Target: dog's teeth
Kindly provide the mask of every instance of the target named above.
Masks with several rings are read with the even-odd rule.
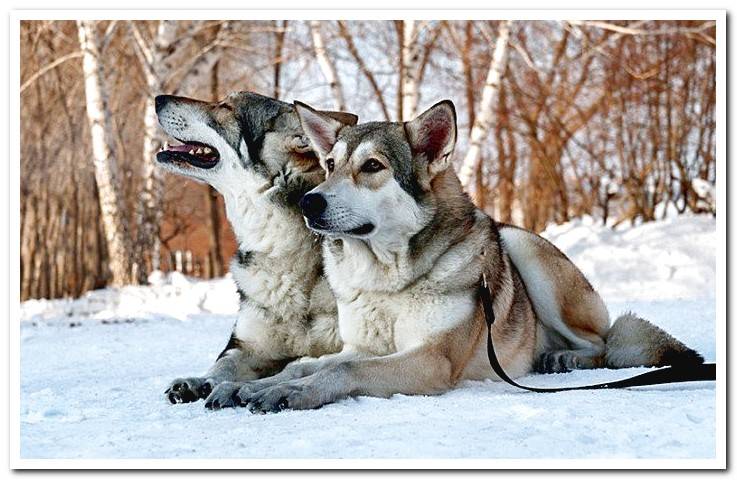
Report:
[[[204,153],[206,154],[210,154],[212,150],[210,149],[212,148],[206,147],[204,149]]]
[[[194,155],[195,152],[194,149],[190,149],[188,153],[191,155]]]
[[[202,148],[197,148],[196,150],[196,154],[202,154]]]

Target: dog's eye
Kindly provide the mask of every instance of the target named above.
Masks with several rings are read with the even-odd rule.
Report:
[[[361,171],[367,173],[374,173],[382,170],[386,168],[383,164],[374,158],[369,158],[361,167]]]
[[[326,166],[329,173],[332,173],[334,169],[334,159],[327,159],[326,162]]]

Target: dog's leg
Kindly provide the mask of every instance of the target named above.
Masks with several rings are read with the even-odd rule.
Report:
[[[363,358],[345,361],[323,368],[308,376],[271,386],[254,393],[247,400],[249,409],[255,413],[277,412],[286,409],[312,409],[354,395],[363,395],[387,398],[394,394],[437,394],[447,390],[454,384],[451,362],[438,347],[423,346],[416,349],[380,357]]]
[[[312,358],[306,357],[288,364],[283,370],[272,376],[244,382],[232,381],[226,381],[219,384],[213,389],[211,394],[207,397],[205,405],[207,409],[217,409],[241,406],[245,406],[248,400],[253,393],[278,384],[312,375],[317,371],[349,360],[361,358],[363,354],[354,350],[346,349],[338,353],[325,355],[318,358]]]
[[[241,342],[233,334],[228,344],[211,368],[202,377],[194,377],[178,378],[172,381],[164,393],[170,403],[188,403],[207,398],[216,386],[224,383],[241,382],[258,378],[275,373],[285,365],[290,359],[281,360],[267,359],[245,343]]]

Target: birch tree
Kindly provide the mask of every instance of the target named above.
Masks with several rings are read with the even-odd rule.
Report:
[[[142,178],[143,182],[136,214],[137,236],[135,256],[138,266],[138,281],[144,282],[148,268],[145,268],[147,254],[150,259],[150,269],[155,270],[160,269],[160,242],[158,236],[158,228],[161,218],[162,179],[160,169],[156,167],[154,157],[162,142],[158,127],[154,101],[155,95],[163,93],[165,80],[171,69],[167,59],[171,54],[171,48],[177,37],[177,22],[172,20],[160,20],[152,41],[148,42],[134,21],[129,22],[132,37],[136,46],[135,50],[142,68],[148,91],[145,102],[143,120]]]
[[[420,23],[414,20],[403,20],[401,31],[401,76],[400,80],[401,84],[401,121],[409,121],[414,119],[417,114],[417,109],[419,98],[419,70],[422,50],[419,40],[419,32],[422,26]]]
[[[157,23],[153,34],[143,31],[135,21],[129,21],[130,33],[146,84],[148,94],[145,98],[143,121],[143,139],[140,200],[137,204],[136,220],[137,236],[134,254],[138,265],[138,278],[140,282],[145,282],[148,271],[160,269],[161,255],[161,243],[159,237],[159,227],[162,216],[162,170],[156,166],[154,158],[163,140],[158,125],[154,101],[156,95],[166,92],[171,80],[175,76],[180,79],[177,83],[177,90],[190,89],[196,84],[204,84],[209,78],[208,74],[219,58],[218,42],[224,29],[221,25],[214,26],[214,39],[200,48],[183,71],[173,68],[180,63],[175,61],[182,57],[181,52],[192,47],[192,38],[195,31],[206,27],[203,21],[189,22],[181,32],[181,22],[170,20],[162,20]]]
[[[81,20],[77,22],[79,42],[82,52],[87,118],[89,123],[94,167],[103,229],[106,241],[112,278],[111,284],[117,286],[128,284],[131,279],[131,250],[129,242],[127,220],[123,214],[122,199],[117,176],[117,164],[115,155],[110,114],[107,108],[107,95],[98,35],[96,31],[97,21]]]
[[[490,131],[494,118],[494,112],[499,89],[501,74],[504,69],[507,48],[509,40],[509,32],[512,21],[502,21],[499,27],[499,31],[494,46],[493,54],[482,93],[482,97],[470,132],[470,144],[460,169],[459,177],[464,188],[476,199],[479,193],[473,187],[475,175],[478,171],[481,160],[482,147]]]
[[[321,21],[309,21],[309,26],[313,44],[315,56],[323,75],[328,83],[335,102],[335,108],[342,111],[346,109],[345,99],[342,86],[335,66],[327,52],[324,39],[322,32]]]

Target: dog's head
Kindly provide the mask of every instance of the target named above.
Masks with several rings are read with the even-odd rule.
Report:
[[[326,180],[303,197],[300,204],[307,223],[311,229],[330,236],[367,239],[374,238],[391,239],[416,233],[426,225],[432,215],[433,180],[449,168],[457,136],[456,115],[452,101],[443,101],[430,108],[415,119],[406,123],[372,122],[349,127],[299,102],[295,104],[304,131],[319,155],[326,174]]]
[[[168,170],[209,184],[224,194],[240,192],[244,187],[242,183],[256,176],[266,184],[282,182],[288,202],[296,205],[301,195],[321,181],[322,174],[317,155],[302,130],[294,107],[290,104],[250,92],[237,92],[229,95],[220,102],[206,102],[188,98],[166,95],[156,96],[155,104],[159,122],[164,131],[181,144],[165,145],[157,155],[157,161]],[[319,112],[327,117],[351,126],[357,122],[357,116],[342,112]]]

